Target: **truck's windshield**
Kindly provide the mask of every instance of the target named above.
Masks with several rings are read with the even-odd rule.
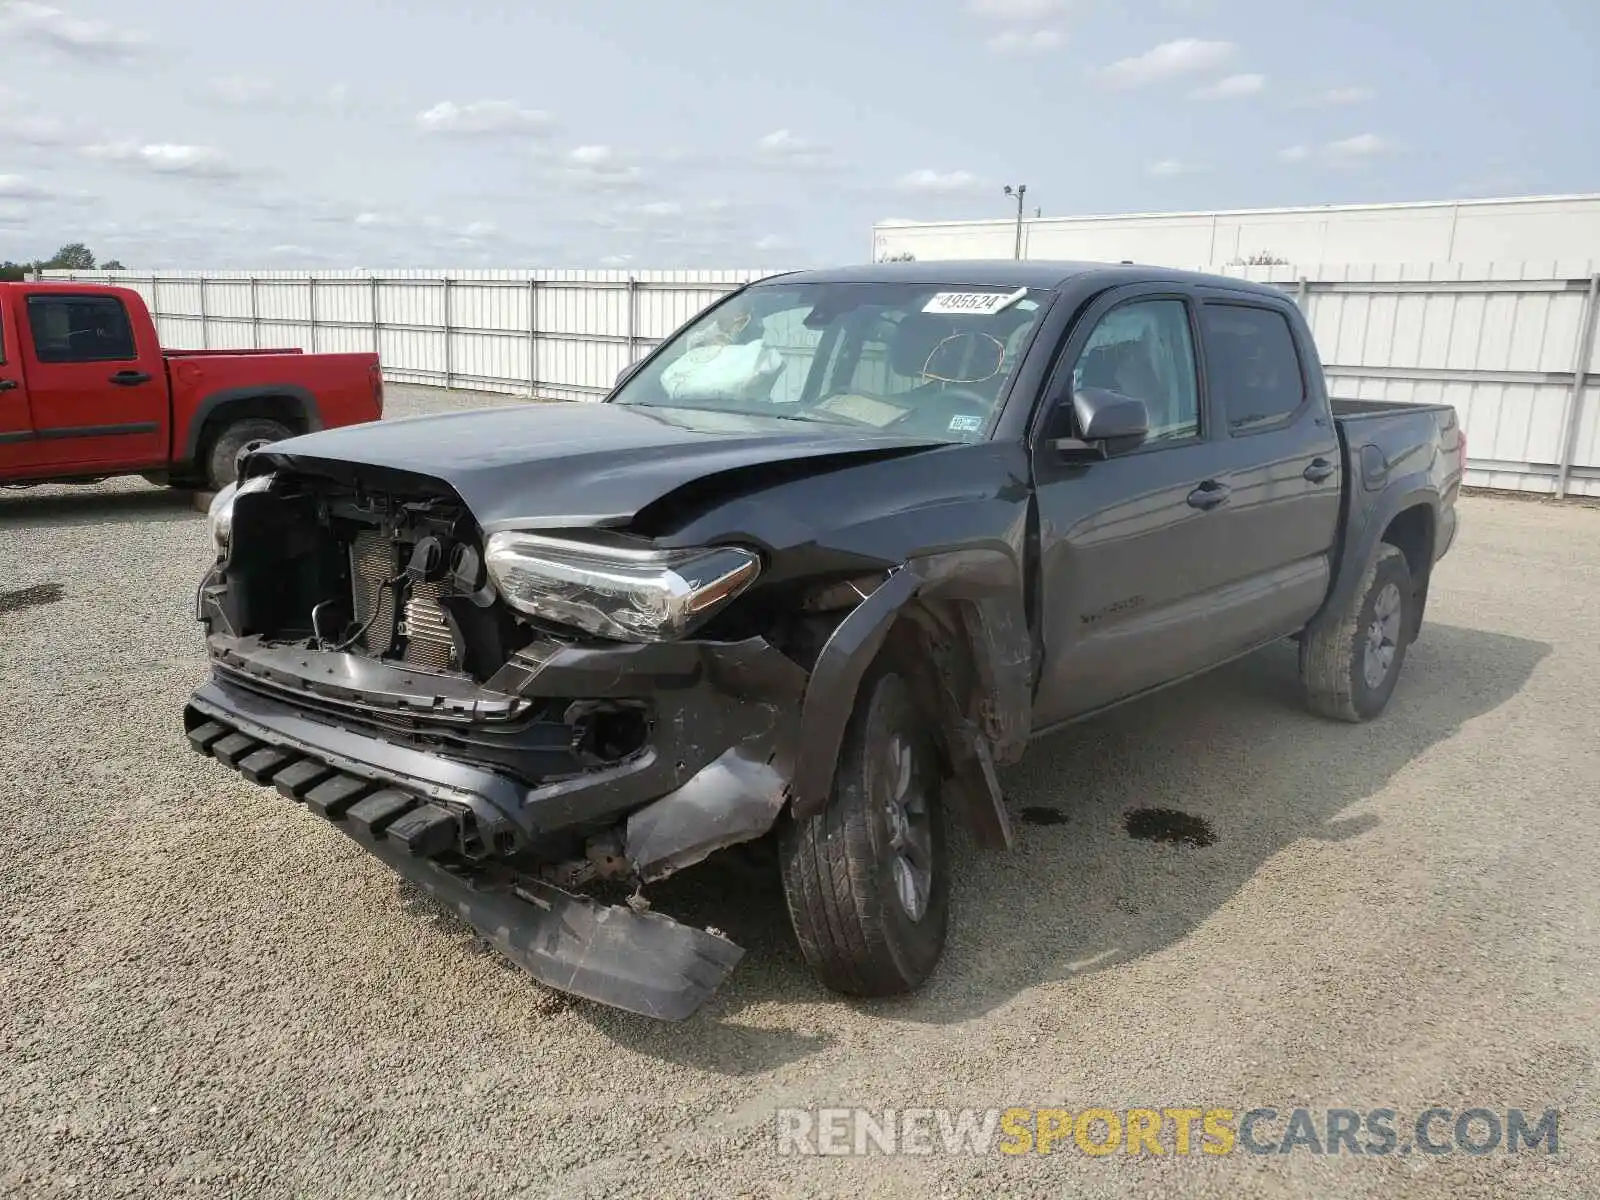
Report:
[[[774,284],[752,287],[701,317],[623,385],[611,402],[649,406],[723,410],[826,424],[888,430],[951,441],[975,441],[985,436],[999,396],[1027,347],[1044,308],[1048,294],[1030,290],[916,283]]]

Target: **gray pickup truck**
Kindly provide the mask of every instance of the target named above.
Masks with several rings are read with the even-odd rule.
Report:
[[[250,452],[210,515],[218,557],[196,595],[213,669],[183,714],[192,748],[304,805],[460,914],[506,955],[551,986],[659,1018],[684,1018],[712,993],[743,954],[722,932],[681,924],[649,907],[653,882],[743,843],[773,849],[802,955],[830,989],[875,997],[916,989],[938,964],[949,919],[948,827],[959,821],[984,845],[1009,846],[1014,837],[995,768],[1018,759],[1032,739],[1285,638],[1298,640],[1305,699],[1318,714],[1360,722],[1384,710],[1421,624],[1433,567],[1453,542],[1466,443],[1450,406],[1330,402],[1313,338],[1298,308],[1279,290],[1234,279],[1128,265],[940,261],[782,274],[742,288],[700,315],[624,374],[605,403],[514,406],[311,433]]]

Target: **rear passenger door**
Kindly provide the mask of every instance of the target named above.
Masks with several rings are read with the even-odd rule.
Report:
[[[159,345],[139,345],[126,305],[119,296],[107,292],[48,287],[22,291],[16,306],[34,426],[40,460],[72,469],[129,469],[166,461],[167,389]]]
[[[1228,560],[1240,595],[1230,634],[1241,648],[1300,630],[1320,606],[1328,588],[1340,509],[1341,453],[1321,379],[1314,374],[1315,358],[1302,351],[1295,330],[1304,328],[1289,300],[1243,293],[1217,292],[1201,295],[1201,324],[1207,384],[1223,441],[1229,494],[1222,513],[1228,533]]]

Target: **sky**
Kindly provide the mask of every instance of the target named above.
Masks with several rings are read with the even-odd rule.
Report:
[[[874,221],[1006,217],[1016,212],[1002,186],[1026,184],[1026,208],[1049,216],[1600,191],[1600,2],[1591,0],[1126,0],[565,0],[278,0],[267,6],[177,0],[0,0],[0,258],[28,260],[75,240],[134,269],[243,268],[800,266],[870,258]]]

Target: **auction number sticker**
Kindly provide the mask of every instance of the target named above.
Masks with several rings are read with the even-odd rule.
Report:
[[[1010,293],[984,292],[942,292],[935,295],[929,300],[922,311],[926,313],[948,315],[992,315],[1001,311],[1023,298],[1027,292],[1027,288],[1020,288]]]

